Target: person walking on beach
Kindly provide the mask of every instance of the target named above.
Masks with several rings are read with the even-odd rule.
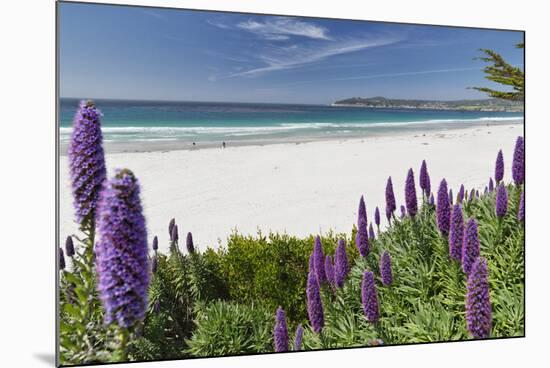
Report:
[[[226,144],[224,140],[222,143],[222,148],[225,149],[226,148]]]

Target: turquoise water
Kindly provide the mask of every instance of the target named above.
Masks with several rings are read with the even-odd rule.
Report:
[[[350,107],[336,107],[321,105],[260,104],[228,103],[134,101],[96,100],[96,104],[103,114],[102,123],[105,142],[174,141],[197,142],[244,141],[248,140],[303,139],[323,137],[340,137],[367,136],[384,132],[411,129],[427,130],[446,124],[460,125],[523,121],[523,113],[445,111],[439,110],[393,109],[381,109]],[[71,99],[61,99],[60,108],[60,123],[61,143],[66,142],[70,136],[72,120],[79,100]]]

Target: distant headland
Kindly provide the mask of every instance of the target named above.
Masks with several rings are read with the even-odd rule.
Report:
[[[524,112],[524,105],[522,101],[511,101],[496,99],[481,99],[445,101],[433,100],[391,99],[383,97],[375,97],[369,98],[353,97],[351,98],[336,101],[330,106],[344,106],[357,107],[380,108],[418,109],[447,110],[474,111],[516,112]]]

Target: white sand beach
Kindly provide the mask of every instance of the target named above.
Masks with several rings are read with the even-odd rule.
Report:
[[[511,159],[516,137],[523,134],[523,124],[512,124],[454,129],[447,127],[424,134],[420,132],[360,139],[330,140],[296,144],[292,143],[207,149],[120,153],[106,154],[109,177],[115,168],[128,168],[134,171],[141,183],[142,197],[150,239],[158,234],[160,250],[166,251],[168,247],[168,223],[171,218],[176,218],[181,238],[190,230],[199,249],[226,244],[226,239],[233,229],[245,234],[255,234],[259,228],[265,233],[271,230],[301,236],[333,230],[337,232],[349,232],[356,220],[357,207],[361,194],[365,197],[370,222],[376,206],[380,206],[383,218],[385,184],[388,176],[392,176],[398,206],[404,202],[404,182],[408,168],[413,167],[418,185],[418,173],[422,159],[426,159],[432,183],[432,191],[436,191],[440,180],[445,177],[455,194],[461,184],[482,190],[492,175],[497,151],[503,149],[506,168],[505,181],[511,180]],[[60,239],[78,230],[73,220],[67,158],[63,155],[60,161]]]

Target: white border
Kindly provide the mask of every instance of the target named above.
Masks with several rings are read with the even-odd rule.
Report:
[[[349,0],[327,1],[285,0],[262,1],[242,0],[112,0],[116,3],[312,16],[515,29],[526,29],[527,109],[526,125],[527,171],[527,285],[526,338],[521,339],[361,349],[309,353],[239,357],[121,365],[116,367],[248,367],[313,366],[318,367],[353,366],[462,367],[466,366],[517,367],[537,361],[548,361],[546,354],[548,335],[548,275],[546,271],[550,258],[547,230],[549,195],[548,143],[550,120],[548,116],[548,70],[547,11],[543,10],[544,2],[496,0],[445,2],[438,0],[365,1]],[[54,162],[55,158],[54,103],[54,77],[55,4],[53,0],[12,0],[2,4],[0,27],[2,38],[1,77],[2,99],[0,144],[2,169],[0,184],[0,217],[3,259],[0,263],[2,300],[0,304],[1,365],[5,367],[31,367],[52,366],[55,342],[54,325],[54,215]]]

